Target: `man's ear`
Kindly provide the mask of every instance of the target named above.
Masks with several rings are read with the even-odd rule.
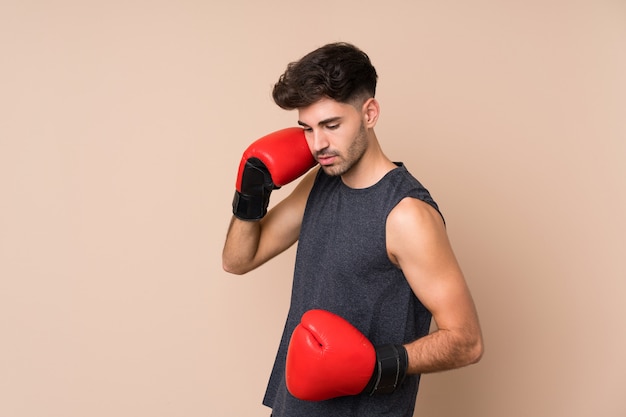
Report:
[[[372,128],[376,125],[380,112],[380,107],[378,101],[372,97],[365,101],[362,107],[363,121],[366,128]]]

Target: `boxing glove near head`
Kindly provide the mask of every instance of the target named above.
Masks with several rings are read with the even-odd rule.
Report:
[[[408,361],[406,349],[400,345],[386,345],[375,348],[365,335],[340,316],[324,310],[310,310],[303,315],[301,321],[292,334],[286,360],[286,384],[289,391],[296,398],[309,401],[319,401],[342,396],[364,393],[371,395],[376,394],[391,393],[401,384],[405,377]]]
[[[244,152],[239,166],[235,194],[233,201],[233,214],[243,220],[258,220],[265,216],[269,202],[269,198],[272,190],[279,188],[301,176],[317,163],[310,152],[302,128],[293,127],[280,130],[267,135],[253,142]]]

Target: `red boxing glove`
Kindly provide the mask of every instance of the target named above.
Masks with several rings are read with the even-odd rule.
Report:
[[[259,220],[266,214],[271,190],[277,189],[301,176],[316,164],[306,141],[303,129],[296,127],[279,130],[254,141],[244,152],[239,167],[233,204],[233,212],[236,217],[245,220]]]
[[[375,348],[365,335],[340,316],[324,310],[310,310],[303,315],[300,324],[295,328],[291,338],[286,361],[286,384],[289,391],[293,396],[302,400],[319,401],[342,396],[359,394],[364,392],[370,395],[393,392],[402,382],[406,374],[408,359],[406,349],[400,345],[385,345]]]

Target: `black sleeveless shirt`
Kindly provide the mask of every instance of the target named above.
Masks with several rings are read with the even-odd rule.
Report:
[[[392,209],[405,197],[417,198],[439,210],[430,193],[400,164],[389,172],[376,185],[363,189],[352,189],[345,185],[339,177],[330,177],[320,170],[312,189],[306,207],[298,244],[290,308],[277,355],[263,403],[272,408],[272,417],[338,417],[413,416],[420,375],[407,376],[403,385],[392,394],[369,397],[364,394],[314,402],[301,401],[290,395],[285,386],[285,359],[290,338],[303,313],[311,309],[325,309],[342,316],[367,336],[374,345],[391,343],[398,344],[408,343],[428,333],[432,315],[414,295],[401,270],[389,260],[386,245],[386,219]]]

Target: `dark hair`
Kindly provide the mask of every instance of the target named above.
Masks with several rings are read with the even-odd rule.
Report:
[[[363,51],[348,43],[331,43],[315,50],[306,55],[298,61],[290,63],[273,88],[273,98],[277,105],[284,109],[290,110],[308,106],[322,98],[327,97],[342,103],[353,103],[359,99],[374,97],[377,83],[377,74],[368,57]]]

